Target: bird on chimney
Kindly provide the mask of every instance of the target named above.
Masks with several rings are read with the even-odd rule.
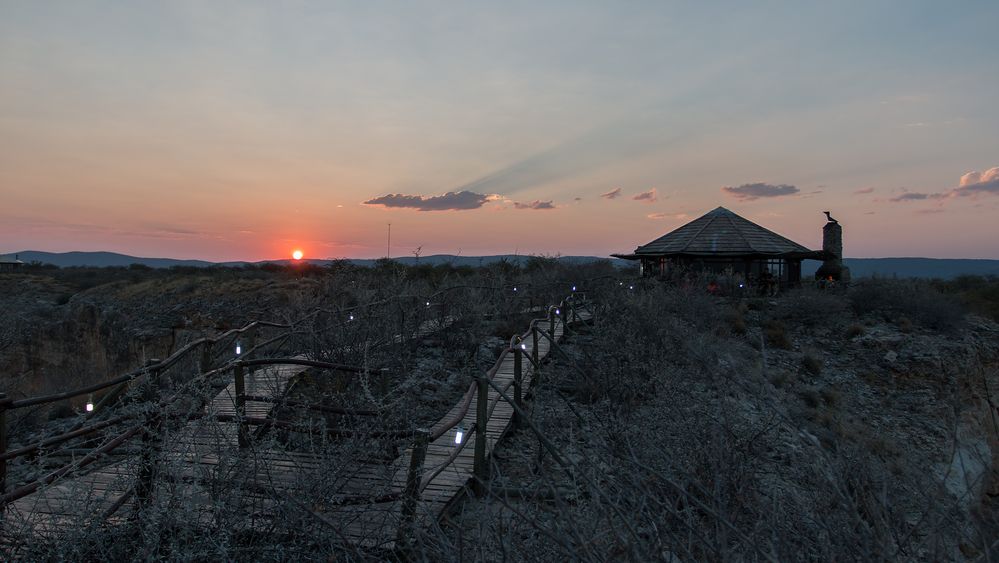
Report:
[[[831,216],[830,211],[823,211],[823,212],[827,217],[828,221],[834,223],[838,223],[838,221]]]

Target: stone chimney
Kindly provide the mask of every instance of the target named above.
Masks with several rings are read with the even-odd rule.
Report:
[[[838,221],[830,220],[823,226],[823,251],[833,255],[835,262],[842,264],[842,228]]]
[[[816,279],[831,279],[835,281],[849,281],[849,269],[843,265],[842,259],[843,255],[842,227],[828,212],[824,212],[829,219],[823,228],[823,250],[828,256],[815,274]]]

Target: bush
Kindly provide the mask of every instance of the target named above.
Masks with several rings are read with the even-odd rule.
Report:
[[[792,344],[786,332],[785,326],[781,321],[773,320],[769,320],[764,325],[764,335],[768,345],[777,348],[788,350],[792,348]]]
[[[744,335],[747,331],[747,326],[743,315],[741,311],[737,309],[733,309],[729,316],[729,323],[732,333],[740,335]]]
[[[964,275],[948,281],[934,281],[933,286],[942,292],[954,296],[964,304],[972,311],[995,320],[999,322],[999,277],[993,276],[980,276]]]
[[[811,409],[817,409],[821,402],[821,396],[814,388],[807,388],[799,392],[799,398],[803,401],[805,405]]]
[[[851,307],[857,315],[876,314],[890,322],[898,322],[904,317],[927,328],[944,332],[953,331],[959,327],[964,317],[964,308],[960,302],[952,296],[943,294],[928,283],[918,280],[881,280],[875,279],[854,285],[848,294]]]
[[[836,406],[840,401],[842,395],[838,390],[832,387],[824,387],[819,391],[820,395],[825,403],[830,406]]]
[[[802,364],[803,368],[809,373],[815,376],[819,375],[822,371],[823,363],[822,359],[813,351],[807,351],[803,357]]]
[[[829,292],[825,292],[812,288],[803,288],[787,292],[778,302],[776,313],[778,318],[792,321],[796,324],[808,327],[836,324],[840,324],[850,317],[850,312],[848,303],[838,295]]]
[[[846,331],[846,336],[851,339],[857,337],[862,336],[866,333],[866,329],[863,325],[856,323],[849,325]]]

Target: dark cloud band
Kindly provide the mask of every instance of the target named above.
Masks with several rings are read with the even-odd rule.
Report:
[[[432,196],[393,194],[378,197],[365,201],[365,205],[378,205],[388,208],[407,208],[422,211],[468,210],[480,208],[495,197],[468,191],[459,191],[455,192],[448,192],[439,196]]]
[[[513,204],[515,209],[549,210],[557,208],[556,207],[551,200],[546,201],[536,200],[535,201],[526,203],[516,202]]]
[[[733,187],[729,186],[723,187],[721,190],[740,200],[749,201],[755,200],[761,198],[767,198],[784,196],[796,194],[800,191],[796,186],[784,184],[776,185],[764,183],[752,183]]]

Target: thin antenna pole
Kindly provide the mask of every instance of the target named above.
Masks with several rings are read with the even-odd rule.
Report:
[[[391,223],[388,223],[388,232],[387,249],[387,253],[386,258],[390,260],[391,236]]]

